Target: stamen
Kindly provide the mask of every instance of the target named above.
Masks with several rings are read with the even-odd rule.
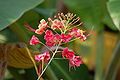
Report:
[[[52,19],[50,18],[48,18],[48,21],[52,22]]]
[[[59,12],[58,14],[58,18],[62,21],[63,20]]]
[[[73,25],[79,21],[80,21],[80,18],[79,17],[77,18],[76,19],[72,24]]]
[[[24,26],[30,31],[35,32],[35,28],[34,30],[28,23],[25,23]]]
[[[64,20],[66,20],[66,18],[64,14],[62,12],[61,15]]]
[[[78,17],[74,19],[69,23],[69,25],[73,25],[74,22],[77,22],[75,21],[79,19],[79,17]]]
[[[76,17],[76,14],[72,16],[71,19],[71,20]]]
[[[77,25],[76,24],[76,28],[78,26],[80,26],[84,23],[82,22],[81,22]]]

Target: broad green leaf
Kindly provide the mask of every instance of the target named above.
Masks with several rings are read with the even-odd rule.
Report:
[[[72,68],[69,70],[69,64],[67,60],[63,59],[54,59],[50,65],[48,66],[53,70],[54,74],[55,76],[56,74],[57,80],[63,79],[64,80],[91,80],[88,72],[88,67],[87,69],[86,65],[82,64],[80,67]],[[47,79],[51,80],[55,80],[53,78],[49,76],[48,78],[47,76]],[[44,76],[42,77],[46,79],[46,77],[46,76],[50,74],[47,74],[47,71],[46,72],[45,76],[46,74],[45,78]]]
[[[18,39],[16,35],[17,34],[15,34],[8,28],[3,29],[5,30],[0,31],[0,43],[13,43],[14,41],[14,43],[18,41]]]
[[[24,14],[24,12],[25,12],[33,8],[39,4],[43,2],[43,0],[0,0],[0,31],[8,26],[14,22]]]
[[[53,15],[54,12],[55,14],[55,9],[50,9],[42,8],[36,7],[38,8],[34,8],[34,11],[38,12],[40,14],[45,15],[43,16],[47,19]]]
[[[53,16],[53,14],[57,11],[56,6],[56,4],[57,0],[45,0],[43,3],[33,9],[35,11],[41,15],[42,15],[46,18],[44,19],[47,19],[52,16]]]
[[[82,21],[83,21],[85,26],[89,29],[91,29],[93,27],[98,30],[104,29],[102,28],[104,27],[100,27],[105,24],[109,27],[113,29],[117,29],[116,28],[112,21],[111,17],[110,17],[108,12],[107,9],[106,0],[88,0],[90,1],[86,0],[66,0],[64,1],[67,6],[68,6],[70,10],[80,16],[81,20]]]
[[[24,24],[27,23],[32,27],[35,28],[37,28],[39,19],[40,19],[40,15],[39,17],[38,13],[35,12],[31,10],[29,11],[25,13],[24,12],[24,16],[23,14],[22,17],[14,23],[10,25],[10,26],[6,28],[1,31],[0,32],[0,37],[1,35],[0,39],[0,43],[10,43],[13,42],[11,43],[15,42],[13,43],[20,41],[27,42],[28,44],[29,39],[33,34],[34,33],[30,31],[25,28]],[[30,17],[33,16],[35,17]]]
[[[120,0],[109,0],[107,4],[108,8],[109,11],[114,23],[120,32]]]

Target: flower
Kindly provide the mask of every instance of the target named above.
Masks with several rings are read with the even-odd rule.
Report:
[[[34,35],[33,35],[30,41],[30,45],[35,45],[40,43],[39,39]]]
[[[53,38],[54,35],[51,30],[46,30],[44,38],[46,41],[46,45],[49,46],[53,46],[54,45]]]
[[[72,59],[74,55],[74,52],[73,51],[69,51],[67,47],[63,49],[62,53],[62,57],[64,57],[68,59]]]
[[[83,62],[81,58],[79,57],[81,56],[73,56],[73,58],[69,59],[69,63],[70,67],[75,67],[73,66],[79,67],[82,63],[83,65]]]
[[[62,41],[66,43],[70,41],[72,37],[71,35],[67,34],[61,34],[61,37]]]
[[[35,55],[35,59],[36,61],[40,61],[44,59],[44,54],[38,54],[40,55]]]
[[[44,55],[44,60],[48,61],[50,59],[50,55],[49,52],[44,52],[45,57]]]
[[[46,41],[46,45],[51,47],[54,46],[60,42],[60,35],[56,34],[54,35],[50,38],[49,37]]]
[[[45,31],[48,26],[46,21],[43,19],[40,21],[39,27],[38,25],[38,29],[35,30],[36,35],[37,34],[41,34]]]
[[[74,37],[79,37],[80,35],[80,29],[79,29],[75,27],[76,28],[72,28],[69,32],[70,35]]]
[[[76,38],[80,38],[83,42],[84,41],[87,39],[86,35],[83,34],[86,32],[77,28],[72,28],[69,32],[70,35]]]
[[[64,28],[64,27],[61,21],[57,19],[56,19],[53,21],[52,22],[51,28],[53,29],[57,29]]]
[[[35,30],[36,35],[37,34],[41,34],[40,35],[45,31],[45,28],[43,27],[40,28]]]
[[[61,39],[59,34],[56,34],[54,35],[51,30],[47,30],[45,33],[44,39],[46,40],[46,45],[51,47],[59,43],[60,39]]]
[[[84,41],[88,38],[84,35],[81,35],[80,38],[83,42]]]
[[[52,39],[54,35],[51,30],[46,30],[44,38],[47,42],[48,41]]]
[[[49,52],[45,52],[42,54],[35,55],[35,60],[39,62],[40,61],[42,60],[47,61],[50,59],[50,55]]]
[[[53,42],[56,44],[58,44],[60,42],[61,38],[62,37],[58,34],[55,34],[53,38]]]

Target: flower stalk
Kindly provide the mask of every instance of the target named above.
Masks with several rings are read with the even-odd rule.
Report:
[[[58,51],[58,48],[63,45],[61,44],[67,44],[65,43],[71,42],[75,40],[79,39],[83,41],[85,41],[87,38],[86,32],[76,27],[81,26],[82,22],[81,22],[79,17],[75,17],[77,16],[72,14],[73,13],[68,13],[64,15],[63,13],[58,13],[53,20],[50,18],[48,18],[48,21],[46,21],[43,19],[41,20],[39,26],[38,24],[38,29],[35,29],[34,32],[35,33],[38,35],[40,35],[44,33],[45,33],[44,37],[45,41],[45,43],[42,43],[34,34],[32,37],[30,41],[30,45],[36,45],[41,44],[47,48],[49,50],[45,52],[41,54],[35,55],[35,60],[39,62],[43,62],[41,63],[42,71],[39,76],[38,74],[38,79],[36,80],[39,80],[42,76],[52,61],[56,54],[56,53],[61,52],[62,56],[64,59],[68,59],[69,60],[69,64],[70,66],[68,67],[79,67],[82,63],[83,65],[83,62],[80,56],[76,56],[74,52],[68,49],[67,47],[62,50],[63,51]],[[32,60],[36,70],[36,72],[38,72],[37,69],[38,70],[36,66],[36,64],[33,58],[31,56],[29,51],[29,55],[31,59]],[[57,46],[55,50],[55,51],[50,48],[55,46]],[[44,63],[48,63],[47,64],[44,68]],[[49,52],[49,51],[53,54],[51,56]],[[28,28],[31,29],[33,30],[32,28]],[[28,27],[28,26],[27,24],[27,29]]]

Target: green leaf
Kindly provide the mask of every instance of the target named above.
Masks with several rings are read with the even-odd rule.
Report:
[[[31,10],[29,11],[25,13],[24,12],[24,16],[23,14],[22,17],[14,23],[10,25],[10,26],[6,28],[1,31],[0,32],[0,43],[12,43],[10,42],[14,43],[20,41],[22,41],[28,43],[29,39],[34,33],[30,31],[25,28],[24,24],[27,23],[32,27],[36,29],[38,25],[38,20],[39,22],[40,16],[39,17],[38,13],[35,12]],[[35,17],[30,17],[33,16]]]
[[[91,29],[93,27],[99,31],[100,30],[104,28],[102,27],[101,26],[105,24],[109,26],[107,27],[113,28],[111,29],[116,29],[115,25],[114,25],[107,9],[106,0],[80,0],[82,1],[78,0],[66,0],[63,2],[65,2],[72,12],[74,12],[78,15],[80,16],[81,20],[82,21],[83,21],[85,26],[89,29]]]
[[[11,43],[15,42],[14,43],[18,41],[18,39],[16,35],[17,34],[15,34],[8,28],[3,29],[5,30],[0,31],[0,43],[9,43],[7,42]],[[11,37],[11,35],[12,35],[12,36]]]
[[[107,2],[108,9],[112,18],[114,23],[120,32],[120,0],[109,0],[108,4]]]
[[[86,65],[82,64],[80,67],[72,68],[69,70],[69,62],[67,60],[63,59],[54,59],[50,65],[49,66],[52,70],[54,73],[55,76],[56,74],[57,80],[63,79],[64,80],[90,80],[90,77],[88,71],[88,67],[87,69]],[[48,76],[48,77],[47,76],[48,80],[54,80],[52,77]],[[50,74],[48,74],[47,73],[48,72],[47,69],[48,70],[47,68],[45,76],[46,75],[45,77],[46,79],[47,74],[48,75]]]
[[[39,4],[43,2],[43,0],[7,0],[9,1],[4,0],[0,0],[0,31],[8,26],[14,22],[21,17],[24,13],[25,12],[33,8]]]

